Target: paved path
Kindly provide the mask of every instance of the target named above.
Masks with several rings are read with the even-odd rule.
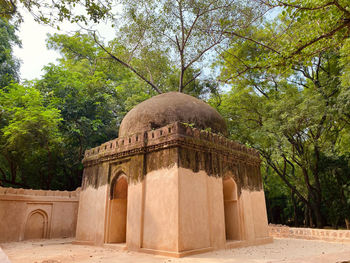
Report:
[[[71,244],[72,239],[57,239],[53,240],[44,240],[32,242],[28,241],[22,242],[5,243],[1,244],[4,251],[8,256],[12,263],[130,263],[136,262],[141,263],[212,263],[216,262],[225,263],[327,263],[350,263],[350,243],[333,243],[322,241],[294,239],[275,239],[273,243],[259,246],[217,251],[178,259],[125,251],[121,251],[111,248],[90,246],[76,245]]]

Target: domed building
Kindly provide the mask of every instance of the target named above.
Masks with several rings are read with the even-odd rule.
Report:
[[[260,169],[260,160],[258,152],[228,139],[226,123],[217,111],[202,101],[183,93],[169,92],[151,98],[139,104],[126,115],[121,124],[118,138],[86,151],[83,161],[84,171],[77,223],[76,244],[107,245],[136,251],[178,257],[220,249],[268,243],[272,241],[268,234],[266,209]]]

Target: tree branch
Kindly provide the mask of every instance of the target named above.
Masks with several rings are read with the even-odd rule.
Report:
[[[349,20],[340,25],[331,31],[327,33],[320,35],[322,36],[317,37],[305,44],[300,47],[290,55],[286,58],[290,58],[299,53],[304,49],[313,44],[325,38],[331,37],[332,36],[338,31],[344,28],[345,27],[350,26],[350,20]]]
[[[154,84],[141,74],[133,67],[129,64],[123,61],[114,55],[110,52],[100,43],[99,42],[96,37],[96,33],[94,32],[93,31],[93,36],[95,41],[100,48],[105,51],[108,55],[119,63],[126,67],[136,74],[139,77],[151,86],[156,92],[160,94],[162,93]]]
[[[322,9],[328,6],[336,4],[335,3],[335,1],[329,2],[323,5],[315,7],[304,7],[300,5],[295,5],[283,2],[279,0],[276,1],[280,4],[279,5],[275,5],[275,7],[279,6],[290,7],[301,10],[317,10]]]
[[[188,81],[183,85],[183,89],[189,84],[197,78],[201,73],[200,72],[198,73],[194,76]]]
[[[278,54],[280,54],[280,52],[271,47],[264,44],[252,38],[241,35],[235,32],[223,31],[224,34],[227,34],[235,36],[240,38],[243,39],[250,41],[261,46],[274,52]]]
[[[17,7],[13,0],[9,0],[9,5],[10,3],[11,7],[7,9],[7,8],[4,10],[5,11],[0,13],[2,15],[10,15],[10,16],[14,15],[17,11]],[[7,2],[6,0],[5,3]]]

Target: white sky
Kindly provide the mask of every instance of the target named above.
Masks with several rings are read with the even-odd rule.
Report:
[[[39,78],[44,73],[40,71],[43,67],[43,66],[55,61],[59,56],[57,52],[47,49],[45,41],[47,37],[47,32],[52,34],[58,31],[48,26],[40,25],[36,22],[34,20],[31,15],[27,14],[24,17],[24,22],[21,24],[19,32],[16,33],[22,42],[22,49],[16,46],[14,49],[14,55],[21,60],[21,68],[20,66],[21,78],[23,80],[25,79],[30,80],[35,78]]]
[[[21,25],[17,34],[22,43],[22,48],[14,47],[14,55],[21,60],[20,73],[21,80],[31,80],[35,78],[39,78],[45,73],[41,70],[47,64],[56,62],[56,59],[60,57],[59,53],[55,51],[47,49],[46,44],[47,34],[61,33],[60,34],[70,33],[80,28],[76,25],[72,25],[67,23],[60,25],[61,30],[59,31],[49,26],[40,24],[35,22],[31,14],[23,12],[24,21]],[[94,27],[100,30],[99,32],[107,41],[112,39],[114,34],[112,27],[102,24]]]

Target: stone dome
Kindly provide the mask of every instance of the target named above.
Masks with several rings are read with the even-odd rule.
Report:
[[[227,135],[227,127],[225,121],[216,110],[204,102],[198,99],[183,93],[175,92],[168,92],[153,97],[139,104],[126,114],[121,124],[119,131],[119,138],[146,131],[159,128],[175,122],[179,122],[193,124],[195,128],[204,129],[210,129],[211,132]]]

